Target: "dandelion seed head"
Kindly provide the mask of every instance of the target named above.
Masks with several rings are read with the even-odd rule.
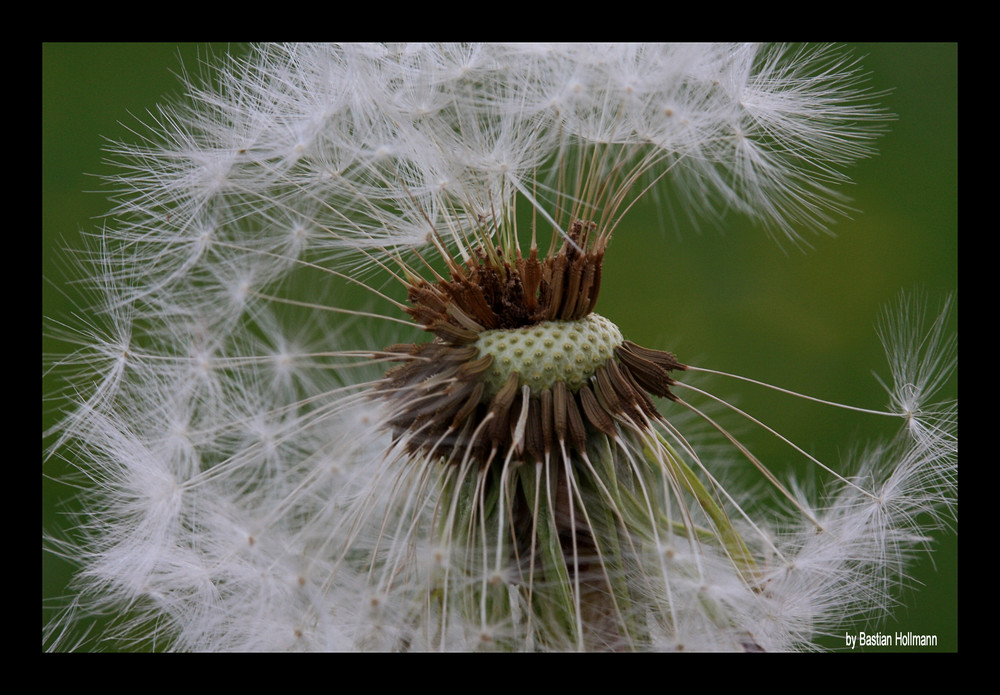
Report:
[[[942,328],[927,343],[893,324],[884,331],[894,377],[889,396],[916,436],[859,454],[852,477],[789,444],[832,481],[813,491],[784,482],[706,407],[693,370],[668,351],[636,344],[597,309],[606,254],[633,204],[651,190],[670,189],[697,211],[737,210],[796,241],[802,228],[822,227],[844,207],[833,189],[846,166],[867,155],[884,117],[860,84],[856,64],[825,49],[800,52],[753,45],[363,45],[265,46],[219,65],[204,82],[189,82],[184,100],[156,111],[141,144],[115,146],[125,168],[116,179],[116,212],[91,257],[108,329],[86,330],[77,360],[88,374],[75,378],[56,450],[76,457],[90,489],[74,537],[54,545],[81,565],[82,596],[46,635],[60,647],[64,626],[85,610],[117,611],[119,636],[182,650],[776,650],[812,648],[818,632],[884,611],[930,516],[936,524],[953,499],[957,415],[932,402],[944,363],[929,357],[949,341]],[[785,507],[762,516],[728,480],[690,421],[716,435],[715,447],[753,471]],[[715,408],[746,414],[718,398]]]

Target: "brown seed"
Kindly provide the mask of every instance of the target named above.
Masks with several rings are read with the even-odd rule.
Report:
[[[602,408],[594,394],[587,385],[583,385],[578,394],[580,401],[582,410],[588,421],[596,428],[608,436],[614,438],[618,436],[613,419],[604,408]]]
[[[636,350],[639,346],[626,340],[622,345],[615,349],[616,354],[642,388],[658,396],[676,399],[669,388],[676,383],[669,375],[668,369],[676,368],[671,365],[678,364],[671,354],[641,348]]]
[[[486,436],[493,445],[498,448],[509,438],[508,427],[510,410],[515,398],[519,392],[519,375],[514,371],[492,400],[488,411],[493,417],[492,421],[488,424]]]

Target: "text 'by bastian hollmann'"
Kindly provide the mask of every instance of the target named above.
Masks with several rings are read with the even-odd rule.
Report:
[[[845,633],[845,643],[848,648],[853,649],[863,647],[911,647],[915,646],[930,647],[936,647],[939,641],[936,634],[916,634],[909,632],[879,633],[881,632],[867,633],[862,631],[855,634]]]

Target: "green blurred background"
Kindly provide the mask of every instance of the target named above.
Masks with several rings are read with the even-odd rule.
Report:
[[[762,230],[737,219],[693,229],[672,227],[650,205],[640,206],[618,233],[608,253],[599,311],[616,321],[626,335],[640,344],[674,351],[681,360],[740,374],[824,398],[871,408],[884,407],[887,398],[871,371],[887,376],[884,357],[873,328],[879,309],[905,289],[920,288],[934,295],[957,291],[957,44],[868,44],[848,46],[870,74],[872,90],[891,90],[880,101],[898,117],[879,144],[879,155],[850,170],[854,184],[846,189],[859,213],[836,224],[833,235],[807,235],[811,249],[781,248]],[[57,319],[71,312],[74,288],[68,283],[62,248],[77,246],[80,232],[97,228],[108,205],[97,176],[114,172],[101,153],[108,140],[135,138],[127,129],[165,98],[180,93],[179,71],[199,72],[202,59],[229,51],[246,52],[239,44],[44,44],[42,48],[43,84],[43,317]],[[741,407],[766,416],[768,423],[825,461],[836,462],[859,439],[880,434],[882,423],[730,382],[715,382],[715,393],[738,394]],[[913,567],[913,580],[901,596],[901,606],[881,630],[938,635],[938,651],[958,650],[958,559],[956,534],[938,533],[933,560],[925,557]],[[65,464],[55,459],[43,464],[43,530],[62,527],[72,490],[58,482]],[[66,563],[42,553],[43,625],[53,598],[66,594],[71,571]],[[766,461],[792,460],[787,450],[763,438],[757,447]],[[54,412],[44,396],[54,386],[43,376],[43,428],[50,426]],[[43,321],[43,353],[65,350],[49,337]],[[828,647],[842,648],[843,635],[829,638]],[[957,377],[947,386],[951,396],[957,392]]]

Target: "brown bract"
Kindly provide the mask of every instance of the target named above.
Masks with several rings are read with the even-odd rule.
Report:
[[[518,249],[516,259],[508,262],[499,249],[479,248],[475,257],[462,264],[447,258],[451,279],[439,278],[433,283],[419,277],[408,281],[408,298],[411,304],[407,311],[421,326],[448,344],[463,344],[474,342],[482,330],[518,328],[550,320],[578,320],[593,311],[599,292],[606,241],[605,237],[592,238],[593,224],[578,221],[572,224],[558,251],[541,260],[534,245],[525,259]]]

